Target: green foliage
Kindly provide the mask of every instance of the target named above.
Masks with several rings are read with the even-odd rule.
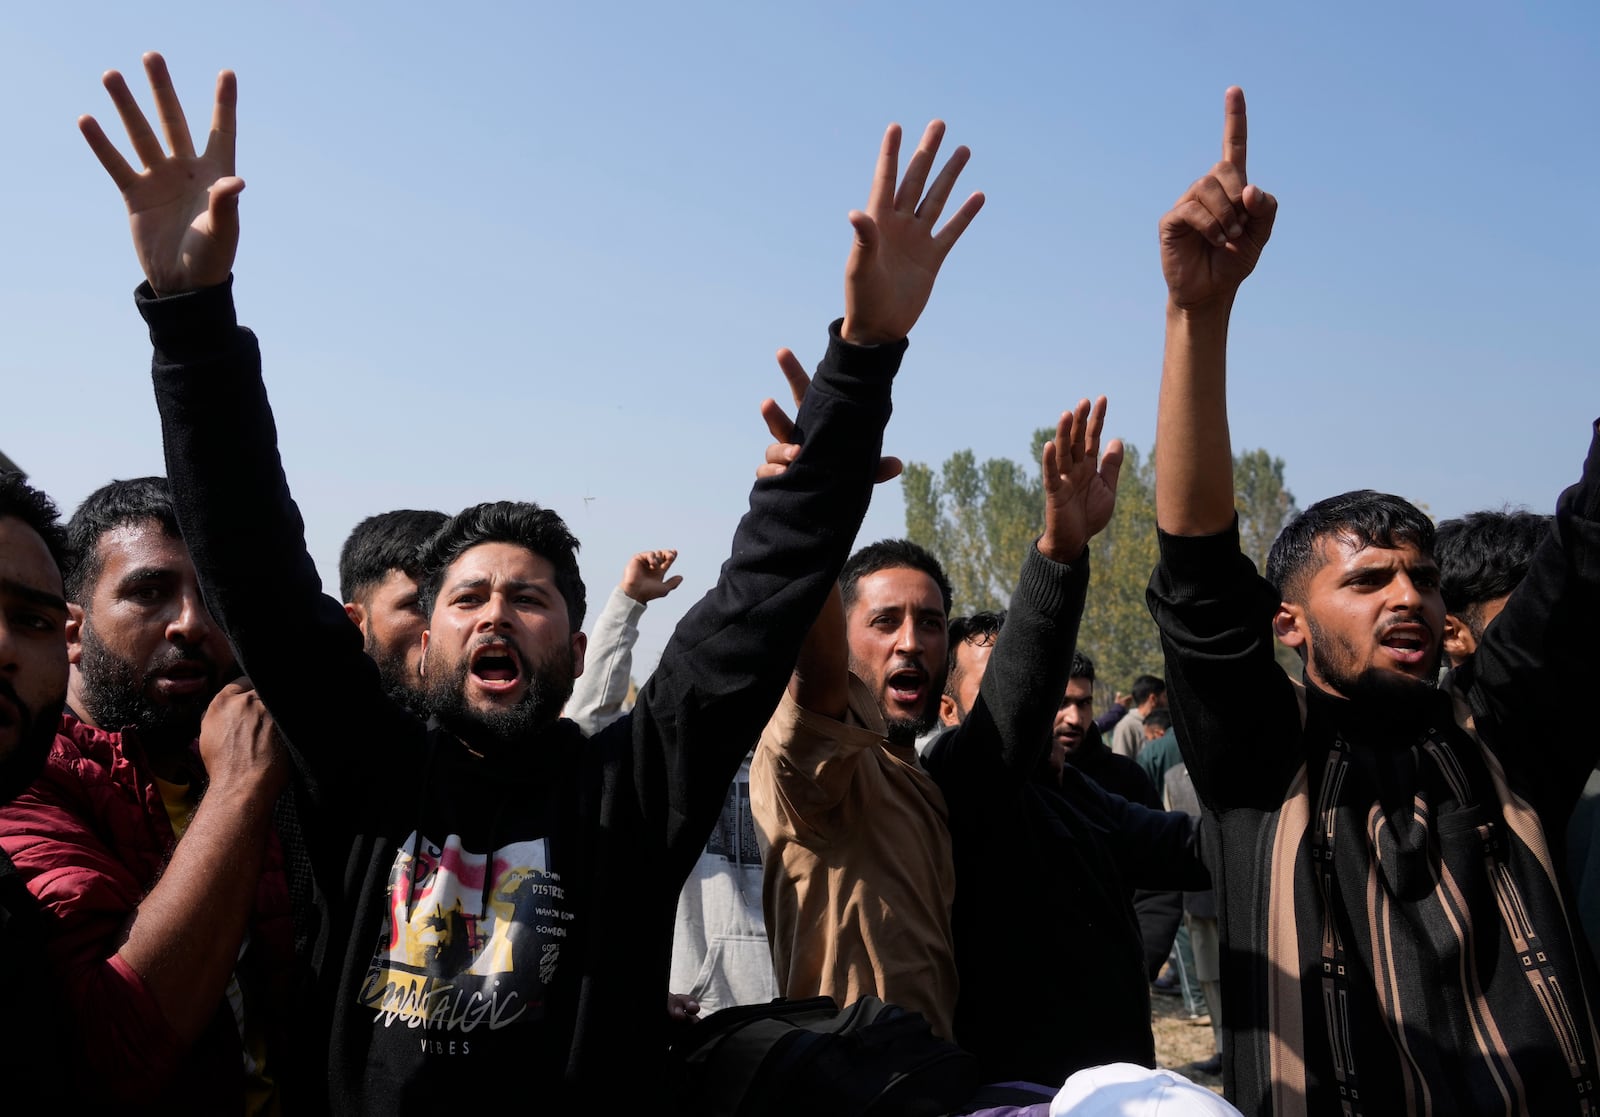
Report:
[[[1115,690],[1127,690],[1138,674],[1165,674],[1158,631],[1146,605],[1145,591],[1158,557],[1155,511],[1155,479],[1153,461],[1129,445],[1118,486],[1116,507],[1110,525],[1090,543],[1091,581],[1079,637],[1080,649],[1095,661],[1098,683],[1106,701]]]
[[[979,464],[969,449],[951,455],[936,478],[929,466],[908,462],[902,475],[908,538],[927,547],[939,558],[951,580],[957,614],[1005,607],[1015,584],[1022,556],[1042,530],[1043,502],[1042,481],[1037,470],[1031,471],[1010,459],[991,459]]]
[[[1027,467],[1006,458],[978,462],[970,449],[954,453],[937,472],[923,463],[907,463],[902,478],[907,536],[938,556],[952,582],[955,614],[1006,607],[1015,586],[1022,559],[1043,529],[1044,490],[1038,465]],[[1095,661],[1102,701],[1143,673],[1163,674],[1159,635],[1145,603],[1145,590],[1157,560],[1154,461],[1128,445],[1112,523],[1090,543],[1091,582],[1080,632],[1080,649]],[[1245,551],[1260,567],[1273,538],[1296,510],[1292,495],[1283,486],[1284,461],[1258,448],[1235,457],[1236,496]],[[1035,464],[1053,429],[1034,431],[1032,447]]]
[[[1234,464],[1235,501],[1239,517],[1242,551],[1263,571],[1270,546],[1281,530],[1298,511],[1292,494],[1284,486],[1284,460],[1270,456],[1263,448],[1236,454]]]

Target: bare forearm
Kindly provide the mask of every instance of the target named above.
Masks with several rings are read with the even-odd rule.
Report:
[[[270,825],[272,803],[262,794],[213,786],[206,794],[159,882],[139,907],[118,956],[139,975],[174,1032],[187,1043],[196,1039],[216,1012],[237,960],[259,879]]]
[[[1205,535],[1227,530],[1234,517],[1233,473],[1226,400],[1226,354],[1229,306],[1190,312],[1168,305],[1165,354],[1159,402],[1155,460],[1157,517],[1160,528],[1173,535]]]

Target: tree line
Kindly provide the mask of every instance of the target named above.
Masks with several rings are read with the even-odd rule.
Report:
[[[907,537],[930,550],[944,566],[953,588],[953,615],[1005,608],[1015,584],[1024,554],[1043,530],[1043,482],[1038,464],[1043,445],[1055,432],[1043,427],[1033,433],[1030,466],[1002,457],[979,462],[970,449],[953,453],[937,471],[926,463],[907,462],[902,477]],[[1116,510],[1109,527],[1090,543],[1091,583],[1080,629],[1079,646],[1096,663],[1098,697],[1101,706],[1114,690],[1126,691],[1137,674],[1163,674],[1159,634],[1145,604],[1146,587],[1157,560],[1154,460],[1129,443],[1119,485]],[[1284,482],[1285,462],[1261,448],[1237,453],[1234,462],[1235,496],[1244,553],[1262,570],[1273,539],[1298,509]],[[1279,659],[1292,673],[1299,674],[1297,657],[1280,646]]]

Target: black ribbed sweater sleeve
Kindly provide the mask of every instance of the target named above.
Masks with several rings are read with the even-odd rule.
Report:
[[[420,742],[421,727],[386,700],[376,671],[341,603],[325,595],[305,543],[303,523],[280,464],[276,429],[261,374],[260,350],[254,334],[237,324],[229,283],[160,299],[145,284],[135,293],[154,345],[153,378],[163,434],[167,470],[180,527],[194,560],[206,602],[291,748],[314,796],[341,795],[350,779],[360,779],[370,792],[384,771],[406,771],[407,747]],[[384,754],[380,765],[370,763],[375,752]]]
[[[1058,563],[1042,555],[1035,544],[1030,549],[973,707],[961,725],[923,759],[952,804],[964,796],[1018,791],[1035,776],[1050,741],[1050,731],[1068,680],[1090,575],[1087,550],[1074,564]]]
[[[1303,758],[1301,721],[1292,683],[1275,661],[1271,620],[1279,599],[1241,551],[1236,521],[1228,531],[1206,536],[1159,535],[1159,558],[1146,597],[1161,634],[1174,729],[1198,796],[1212,811],[1241,806],[1275,810]]]
[[[647,831],[667,845],[672,879],[688,873],[720,811],[728,785],[778,703],[805,636],[846,560],[868,505],[885,426],[890,416],[890,387],[906,344],[858,348],[841,340],[837,321],[830,331],[830,344],[796,419],[801,453],[780,477],[756,481],[715,587],[682,618],[638,700],[632,717],[632,782]]]

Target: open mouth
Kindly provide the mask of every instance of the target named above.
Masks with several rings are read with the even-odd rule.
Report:
[[[913,705],[920,701],[925,694],[927,682],[927,675],[920,670],[907,668],[890,673],[887,681],[889,698],[902,705]]]
[[[0,730],[15,728],[21,723],[21,713],[17,706],[4,697],[0,697]]]
[[[1380,644],[1388,656],[1400,664],[1408,666],[1420,664],[1425,660],[1430,649],[1429,631],[1422,626],[1413,624],[1393,625],[1381,635]]]
[[[515,649],[508,644],[487,644],[474,649],[469,665],[471,675],[483,689],[493,692],[499,692],[513,689],[521,675],[521,663]]]

